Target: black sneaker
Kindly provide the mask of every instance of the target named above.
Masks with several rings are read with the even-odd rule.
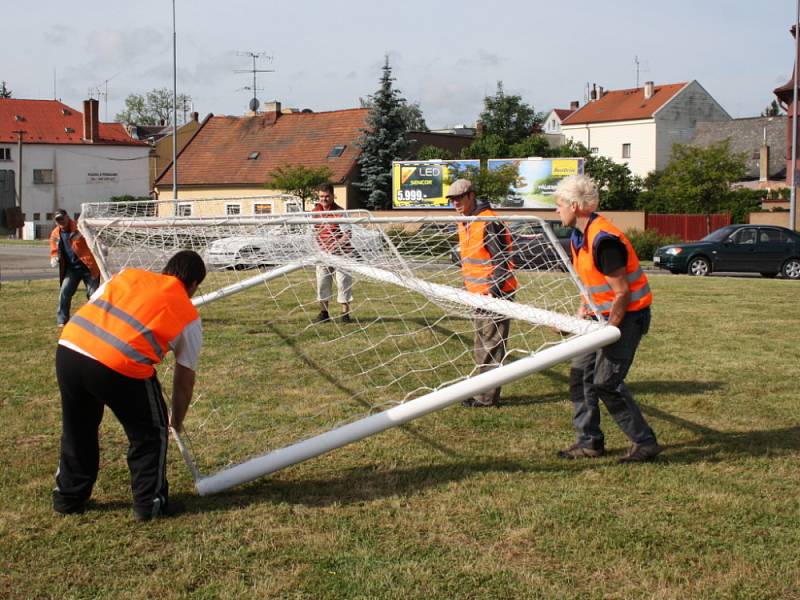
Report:
[[[85,503],[67,507],[54,507],[54,512],[58,514],[63,516],[72,515],[78,515],[82,514],[86,511],[86,507]]]
[[[644,445],[640,445],[634,443],[623,457],[619,459],[619,463],[644,462],[648,462],[654,459],[662,452],[663,448],[656,443]]]
[[[344,323],[348,324],[353,323],[353,319],[350,317],[349,313],[344,313],[341,317],[341,322]]]
[[[320,323],[329,322],[330,320],[330,316],[328,312],[326,311],[320,311],[320,312],[314,320],[315,323]]]
[[[486,408],[497,407],[499,408],[501,404],[500,401],[488,400],[477,398],[473,398],[462,401],[462,406],[469,408]]]
[[[154,515],[152,511],[142,512],[134,508],[133,512],[134,520],[137,522],[146,522],[155,519],[166,518],[173,517],[186,511],[182,504],[176,502],[170,501]]]
[[[558,451],[557,455],[559,458],[568,459],[597,458],[604,454],[604,449],[594,449],[576,444],[563,450]]]

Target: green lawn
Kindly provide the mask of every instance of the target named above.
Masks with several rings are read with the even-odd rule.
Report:
[[[655,464],[617,465],[627,443],[604,412],[609,455],[591,462],[561,462],[554,452],[572,442],[566,364],[506,387],[506,406],[484,411],[454,407],[214,497],[199,497],[176,448],[169,450],[172,496],[187,505],[188,513],[172,520],[137,525],[132,521],[123,433],[110,414],[103,423],[101,469],[91,510],[82,516],[60,517],[51,512],[50,495],[57,461],[60,413],[53,361],[58,332],[54,324],[56,281],[3,283],[0,296],[0,598],[696,598],[800,598],[800,419],[797,386],[800,377],[798,283],[779,280],[653,276],[654,319],[628,381],[666,450]],[[213,360],[212,348],[203,358],[198,393],[232,377],[236,364]],[[270,385],[313,398],[316,390],[304,388],[300,362],[286,360]],[[227,342],[232,356],[245,352],[234,335]]]

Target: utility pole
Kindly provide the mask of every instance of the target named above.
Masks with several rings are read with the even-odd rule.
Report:
[[[797,175],[797,124],[798,92],[797,88],[798,84],[798,60],[800,48],[800,0],[796,1],[796,18],[794,30],[795,50],[795,56],[793,82],[792,130],[791,167],[792,165],[791,179],[790,202],[789,227],[792,231],[796,230]]]
[[[17,203],[20,213],[20,218],[22,218],[23,196],[23,190],[22,186],[23,180],[22,176],[23,156],[23,135],[27,132],[23,130],[12,131],[18,135],[18,182]],[[18,238],[23,239],[24,219],[18,233]]]
[[[177,201],[178,197],[177,180],[177,77],[176,66],[177,62],[176,57],[176,23],[175,0],[172,0],[173,24],[173,105],[172,148],[172,158],[173,180],[172,188],[174,205],[172,214],[177,215]]]

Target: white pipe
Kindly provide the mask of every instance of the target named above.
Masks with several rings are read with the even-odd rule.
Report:
[[[197,297],[192,300],[193,305],[197,307],[255,286],[263,282],[266,282],[304,267],[307,261],[295,262],[260,274]]]
[[[535,354],[465,380],[376,414],[250,460],[197,480],[196,487],[200,495],[213,494],[247,482],[389,429],[446,407],[485,391],[505,384],[614,342],[620,338],[620,331],[615,327],[607,325],[589,334],[571,339],[556,346],[549,347]]]

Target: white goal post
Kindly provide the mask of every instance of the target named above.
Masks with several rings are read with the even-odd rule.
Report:
[[[129,267],[159,271],[176,250],[193,249],[203,256],[210,271],[194,301],[203,317],[205,337],[195,401],[186,419],[186,435],[174,436],[201,495],[217,493],[410,421],[501,385],[517,383],[527,376],[618,340],[620,331],[604,322],[579,319],[575,315],[586,294],[549,224],[535,217],[378,216],[361,210],[324,213],[246,214],[226,216],[221,200],[193,200],[190,214],[177,215],[175,202],[84,203],[79,225],[99,263],[105,279]],[[487,234],[507,231],[513,245],[503,259],[519,281],[515,295],[505,300],[467,291],[459,261],[457,223],[471,225],[483,220]],[[474,364],[473,320],[477,316],[512,320],[503,363],[492,368]],[[328,299],[329,319],[321,319],[317,284],[334,272],[346,273],[352,281],[352,298],[337,291]],[[339,319],[338,303],[351,305],[351,321]]]

